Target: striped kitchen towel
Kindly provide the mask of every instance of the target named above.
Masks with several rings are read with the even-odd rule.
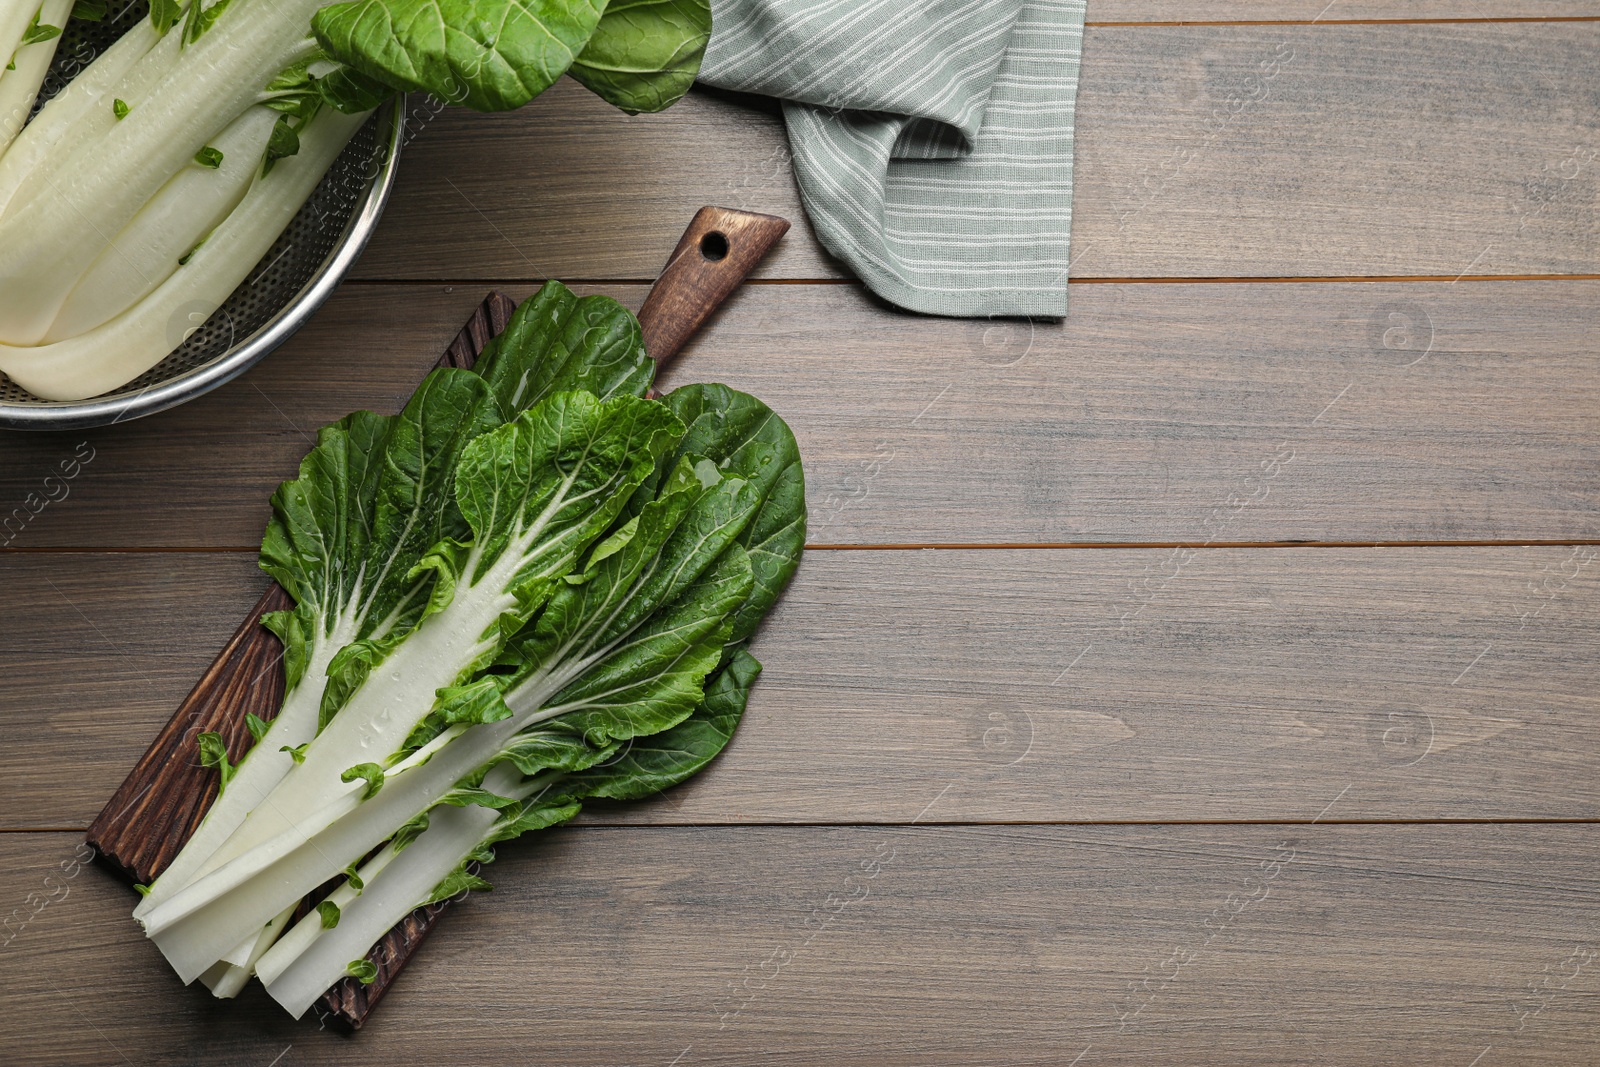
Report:
[[[712,0],[713,32],[699,78],[718,87],[779,97],[783,102],[795,173],[807,212],[823,244],[882,297],[914,311],[955,316],[1019,315],[1061,318],[1066,311],[1074,110],[1086,0]]]

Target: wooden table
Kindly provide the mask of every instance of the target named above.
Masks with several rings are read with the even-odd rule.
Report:
[[[0,915],[0,1011],[9,1063],[790,1064],[1581,1064],[1600,1058],[1600,360],[1600,12],[1586,0],[1259,0],[1095,0],[1082,65],[1071,313],[1064,325],[940,320],[899,314],[870,298],[800,225],[672,370],[669,383],[716,379],[759,394],[789,419],[805,449],[813,547],[754,649],[767,667],[737,740],[709,773],[658,802],[605,812],[507,850],[490,873],[499,888],[457,909],[357,1037],[292,1022],[256,991],[229,1005],[178,985],[128,917],[128,890],[74,857],[85,826],[265,584],[253,558],[272,486],[292,472],[317,427],[356,407],[393,410],[492,283],[519,297],[552,275],[636,305],[694,208],[712,202],[801,217],[777,117],[743,102],[698,92],[665,115],[626,119],[567,83],[514,115],[422,114],[388,216],[354,276],[302,334],[246,377],[180,410],[101,432],[0,438],[0,503],[18,506],[67,460],[77,471],[0,553]]]

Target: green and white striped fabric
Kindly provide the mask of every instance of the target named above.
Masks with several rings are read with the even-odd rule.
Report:
[[[821,242],[883,298],[914,311],[955,316],[1017,315],[1059,317],[1065,315],[1070,222],[1074,111],[1086,0],[713,0],[713,33],[699,78],[714,86],[782,98],[798,186]]]

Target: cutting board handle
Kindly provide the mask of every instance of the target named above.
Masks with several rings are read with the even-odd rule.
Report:
[[[717,308],[725,301],[791,226],[781,217],[707,205],[698,211],[678,243],[639,313],[646,352],[660,368],[665,367]]]

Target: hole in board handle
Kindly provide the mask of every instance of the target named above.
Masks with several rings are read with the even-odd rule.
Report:
[[[703,258],[713,262],[722,260],[729,252],[729,243],[727,237],[719,231],[711,231],[704,235],[699,244],[700,251]]]

